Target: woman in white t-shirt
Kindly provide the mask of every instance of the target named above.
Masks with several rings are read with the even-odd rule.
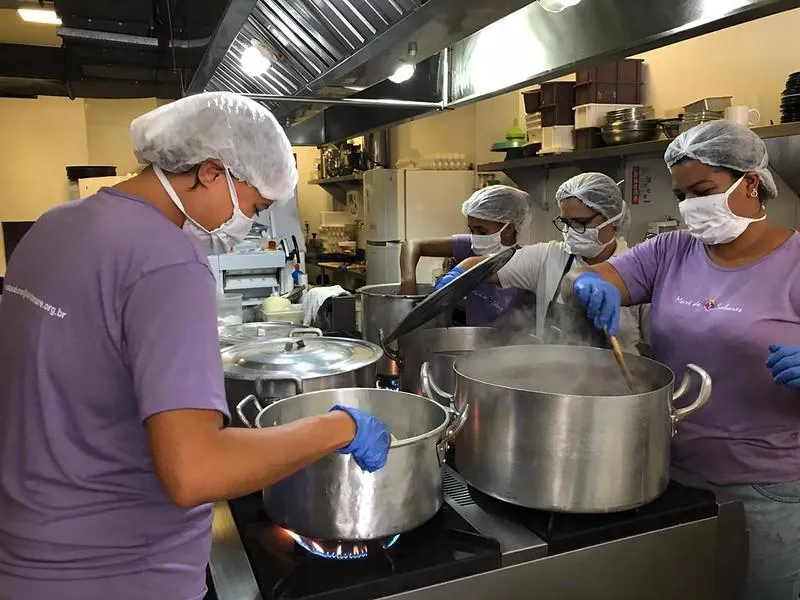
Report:
[[[627,250],[627,244],[622,235],[630,225],[630,211],[617,184],[609,177],[601,173],[584,173],[568,180],[559,187],[556,196],[560,214],[552,223],[563,233],[563,241],[553,241],[528,245],[520,248],[508,263],[489,281],[505,288],[520,288],[536,294],[535,314],[536,334],[547,343],[566,343],[607,347],[607,339],[573,308],[563,303],[560,293],[560,281],[572,269],[602,262]],[[617,334],[622,347],[629,352],[638,352],[643,341],[640,332],[640,310],[636,309],[623,309]],[[480,261],[480,257],[465,260],[454,270],[456,275]],[[442,280],[448,280],[449,273]]]

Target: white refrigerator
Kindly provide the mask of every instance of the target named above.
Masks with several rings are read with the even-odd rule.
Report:
[[[365,223],[366,227],[366,273],[367,285],[400,282],[399,258],[402,242],[412,239],[440,238],[466,232],[466,220],[461,213],[461,205],[473,193],[476,183],[474,171],[457,171],[374,169],[364,173],[363,179]],[[432,283],[434,270],[441,268],[442,258],[422,258],[418,266],[416,279],[421,283]]]

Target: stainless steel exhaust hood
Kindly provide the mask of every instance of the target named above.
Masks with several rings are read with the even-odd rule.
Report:
[[[225,90],[257,95],[285,122],[293,143],[315,145],[336,141],[439,109],[451,107],[546,80],[595,62],[624,57],[799,6],[800,0],[586,0],[560,13],[548,13],[536,2],[504,0],[233,0],[190,87],[190,91]],[[278,58],[263,76],[247,77],[239,66],[240,54],[254,39],[273,50]],[[279,96],[401,100],[407,103],[359,103],[372,106],[331,106],[323,111],[317,99],[314,104],[279,101]],[[415,44],[417,71],[412,81],[399,85],[384,81],[408,55],[409,44]]]

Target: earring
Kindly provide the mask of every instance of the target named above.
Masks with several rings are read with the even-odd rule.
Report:
[[[757,190],[753,190],[750,195],[751,195],[752,198],[757,198],[758,196],[758,190],[756,189]]]

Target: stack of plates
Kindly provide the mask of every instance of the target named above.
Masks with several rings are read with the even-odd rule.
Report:
[[[610,111],[606,114],[605,122],[601,130],[602,137],[606,144],[613,145],[650,141],[655,139],[659,136],[658,120],[654,119],[654,109],[650,106],[641,106]]]
[[[800,72],[796,72],[789,77],[781,99],[781,123],[797,122],[800,121]]]

